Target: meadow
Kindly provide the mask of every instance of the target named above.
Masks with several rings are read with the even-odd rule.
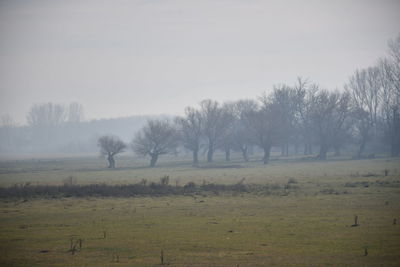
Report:
[[[66,197],[0,198],[0,266],[155,266],[163,264],[177,266],[400,266],[400,158],[384,158],[351,160],[345,157],[321,161],[300,157],[273,158],[270,164],[265,166],[254,159],[245,164],[238,157],[227,163],[218,157],[214,164],[203,164],[198,168],[192,167],[189,159],[178,157],[164,157],[156,168],[147,168],[147,161],[125,156],[117,159],[117,170],[106,170],[104,159],[89,157],[7,160],[0,161],[0,187],[19,185],[29,186],[42,185],[61,185],[68,181],[81,185],[100,183],[112,185],[134,184],[143,181],[159,183],[161,177],[168,175],[170,184],[180,186],[193,182],[197,184],[213,183],[230,185],[241,182],[247,185],[269,185],[269,191],[231,192],[198,192],[183,195],[149,196],[123,198],[91,197]],[[355,215],[359,219],[355,227]]]

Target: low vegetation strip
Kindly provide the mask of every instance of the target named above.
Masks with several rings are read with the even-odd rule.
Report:
[[[199,192],[212,192],[216,193],[225,192],[248,192],[251,187],[241,184],[228,185],[214,184],[208,184],[199,186],[193,183],[190,183],[184,186],[178,186],[164,185],[152,183],[148,185],[139,184],[117,185],[98,184],[84,185],[62,185],[58,186],[46,185],[17,185],[6,188],[0,188],[0,198],[20,198],[43,197],[88,197],[92,196],[101,197],[124,197],[147,196],[183,195]]]
[[[205,183],[198,185],[193,182],[190,182],[183,186],[166,184],[160,183],[153,183],[147,184],[142,182],[137,184],[115,185],[100,184],[80,185],[34,185],[26,184],[0,188],[0,199],[15,198],[24,198],[43,197],[47,198],[68,197],[124,197],[149,196],[187,195],[197,193],[210,193],[214,194],[227,193],[259,193],[268,195],[273,194],[287,194],[291,190],[295,190],[299,187],[289,184],[285,185],[273,184],[260,185],[239,183],[228,185],[223,184]]]

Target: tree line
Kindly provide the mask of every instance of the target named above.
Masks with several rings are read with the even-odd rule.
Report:
[[[103,135],[110,132],[120,137],[124,140],[131,138],[133,132],[137,131],[145,124],[147,119],[156,118],[162,118],[168,116],[134,116],[106,119],[86,120],[83,107],[80,103],[63,104],[55,103],[42,103],[33,105],[27,113],[27,125],[18,125],[10,115],[6,115],[0,116],[0,154],[7,156],[22,154],[32,155],[44,153],[47,154],[83,154],[81,153],[90,154],[98,152],[97,144],[99,136]]]
[[[136,155],[150,157],[150,167],[155,166],[160,155],[177,153],[179,146],[191,152],[193,165],[199,165],[199,153],[202,147],[207,149],[207,162],[212,162],[216,149],[224,151],[226,160],[230,160],[230,151],[240,151],[244,161],[249,161],[249,149],[255,146],[263,151],[262,163],[267,164],[270,159],[271,147],[281,146],[283,155],[288,155],[290,145],[297,151],[301,143],[304,148],[304,154],[311,155],[313,146],[319,147],[316,159],[326,160],[328,151],[333,149],[338,156],[342,148],[350,144],[357,145],[356,158],[362,158],[367,145],[379,143],[389,146],[391,156],[400,156],[400,36],[388,42],[389,56],[379,59],[376,65],[355,71],[345,85],[343,91],[328,91],[304,78],[299,77],[294,85],[276,85],[270,93],[265,93],[255,100],[247,99],[223,103],[208,99],[201,101],[197,107],[186,107],[183,115],[170,120],[151,120],[135,135],[130,144],[126,144],[116,136],[102,136],[98,142],[102,153],[108,157],[110,169],[115,167],[114,156],[130,147]]]
[[[250,152],[261,149],[263,156],[262,163],[267,164],[270,159],[271,148],[280,146],[283,155],[288,155],[290,147],[297,155],[301,147],[306,155],[314,154],[313,149],[318,148],[317,159],[326,159],[328,151],[333,150],[337,156],[343,148],[356,147],[355,158],[365,157],[368,152],[380,152],[389,147],[391,156],[398,156],[400,152],[400,34],[397,38],[388,42],[388,55],[378,60],[374,66],[357,70],[349,78],[342,91],[328,91],[307,79],[298,78],[293,85],[281,84],[274,86],[271,91],[253,99],[243,99],[231,102],[220,103],[211,99],[202,100],[198,106],[184,108],[184,116],[147,120],[143,117],[93,121],[88,122],[84,121],[83,106],[77,103],[66,105],[47,103],[32,106],[27,115],[28,126],[17,127],[10,116],[2,116],[0,122],[0,153],[8,152],[17,147],[23,152],[35,151],[50,152],[61,151],[66,152],[71,151],[92,152],[97,144],[109,160],[109,167],[115,167],[114,156],[129,148],[137,155],[150,157],[150,165],[155,166],[159,157],[165,154],[177,153],[183,150],[192,154],[193,165],[198,165],[200,156],[205,152],[207,161],[212,163],[216,149],[222,151],[228,161],[232,151],[240,152],[244,161],[248,161]],[[127,139],[136,131],[136,135],[129,144],[122,141]],[[106,132],[114,132],[115,136],[101,135]]]

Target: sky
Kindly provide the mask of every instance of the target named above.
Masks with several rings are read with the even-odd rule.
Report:
[[[136,115],[170,114],[177,115],[182,114],[185,107],[197,105],[201,100],[209,98],[221,101],[229,101],[245,98],[254,98],[271,89],[274,84],[293,84],[299,75],[329,90],[342,89],[351,74],[357,69],[370,66],[387,53],[387,41],[400,33],[400,0],[275,0],[133,0],[129,1],[115,0],[37,0],[33,1],[13,0],[0,0],[0,115],[9,114],[20,125],[26,124],[26,115],[32,105],[48,102],[64,104],[78,102],[83,104],[86,119],[107,118]]]

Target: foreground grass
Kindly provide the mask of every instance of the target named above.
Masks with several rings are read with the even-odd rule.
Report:
[[[400,261],[400,225],[392,225],[393,219],[399,216],[398,192],[388,188],[370,195],[373,188],[366,188],[363,193],[339,195],[331,194],[308,196],[257,196],[253,195],[227,196],[100,199],[55,199],[1,204],[1,230],[0,261],[1,265],[36,266],[108,266],[112,265],[149,266],[160,264],[160,251],[164,250],[164,261],[173,266],[254,266],[278,265],[325,266],[397,266]],[[83,239],[83,248],[73,256],[69,251],[71,237]],[[351,227],[355,213],[359,216],[360,227]],[[368,256],[364,256],[365,248],[369,249]]]
[[[47,162],[37,165],[25,162],[10,164],[3,163],[1,169],[0,184],[4,186],[25,182],[44,184],[61,184],[67,175],[74,174],[80,184],[89,184],[93,182],[105,182],[109,184],[136,183],[143,179],[156,182],[165,174],[170,175],[170,183],[183,185],[192,180],[200,185],[204,181],[233,185],[245,177],[245,184],[268,184],[275,190],[246,193],[237,192],[221,193],[199,192],[186,196],[141,197],[129,198],[53,198],[3,199],[0,203],[0,266],[152,266],[160,264],[160,251],[164,252],[164,263],[173,266],[331,266],[398,266],[400,262],[400,225],[393,225],[394,218],[400,223],[400,192],[399,159],[376,159],[374,160],[313,162],[298,161],[290,162],[273,162],[268,166],[261,166],[254,162],[229,169],[224,165],[194,169],[189,166],[166,163],[157,168],[126,167],[113,171],[93,167],[94,161],[83,161],[74,170],[72,162],[61,161],[53,165]],[[73,255],[69,251],[71,238],[83,240],[82,248]],[[360,227],[351,227],[356,214],[359,218]],[[384,177],[384,170],[389,170],[388,175]],[[366,248],[369,255],[364,256]]]

